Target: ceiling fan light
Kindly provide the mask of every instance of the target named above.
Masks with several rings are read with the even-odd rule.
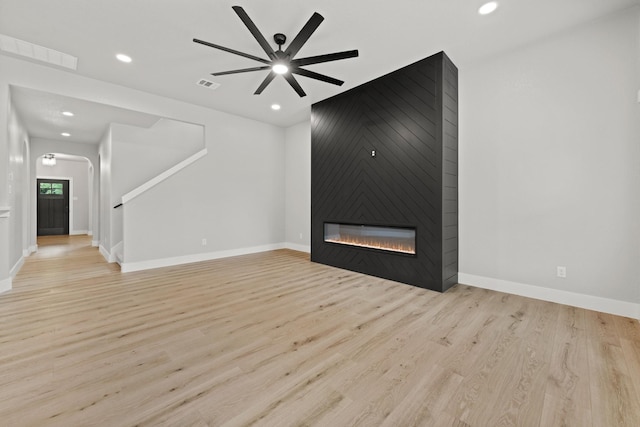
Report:
[[[282,47],[286,41],[286,36],[281,33],[274,34],[274,40],[278,47],[277,52],[273,49],[245,11],[241,6],[233,6],[232,8],[270,59],[266,59],[194,38],[193,42],[207,46],[260,62],[268,65],[264,66],[233,70],[211,74],[215,76],[265,70],[270,69],[269,73],[253,94],[260,95],[263,91],[274,79],[278,74],[282,75],[301,98],[307,95],[293,75],[298,74],[306,77],[340,86],[345,82],[340,80],[301,68],[303,66],[357,57],[358,51],[354,50],[294,59],[300,49],[307,41],[324,19],[319,13],[314,12],[312,16],[289,44],[283,52]]]
[[[272,71],[277,74],[283,74],[287,73],[289,69],[288,68],[285,64],[279,63],[277,63],[272,66]]]

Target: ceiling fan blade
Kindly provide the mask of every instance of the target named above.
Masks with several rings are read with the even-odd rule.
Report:
[[[211,75],[216,76],[241,73],[248,72],[264,70],[272,68],[269,66],[263,66],[261,67],[256,67],[241,69],[234,70],[222,72],[210,73]]]
[[[285,52],[285,53],[289,58],[293,58],[299,50],[309,38],[322,22],[324,20],[323,16],[316,12],[314,13],[294,39],[289,45]]]
[[[254,93],[254,95],[258,95],[262,93],[262,92],[270,83],[275,77],[277,73],[271,72],[270,72],[263,81]]]
[[[271,63],[271,61],[249,54],[245,53],[232,49],[194,38],[193,41],[197,43],[217,49],[221,50],[251,59],[264,63],[269,64]]]
[[[282,75],[298,94],[301,98],[302,97],[306,96],[306,94],[300,85],[291,73],[287,73]]]
[[[297,74],[325,82],[340,86],[345,82],[328,76],[311,71],[300,68],[295,68],[290,72]]]
[[[356,57],[358,56],[358,50],[352,50],[350,51],[346,51],[329,54],[315,56],[291,60],[291,64],[295,66],[302,66],[320,63],[333,61]]]
[[[274,51],[265,38],[241,6],[232,6],[233,9],[243,22],[268,56],[273,60],[276,56]]]

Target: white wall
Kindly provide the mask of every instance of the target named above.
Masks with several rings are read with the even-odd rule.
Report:
[[[112,185],[112,198],[117,199],[165,171],[191,155],[204,148],[204,126],[167,119],[161,119],[149,128],[143,128],[115,123],[111,125],[111,134],[113,154],[111,166],[114,171]]]
[[[634,307],[624,303],[640,303],[640,228],[640,166],[640,106],[635,99],[640,86],[638,9],[634,9],[481,62],[460,68],[460,282],[530,292],[535,296],[559,299],[582,295],[598,297],[573,300],[576,304],[609,303],[633,316]],[[556,266],[566,266],[567,278],[556,278]]]
[[[213,114],[206,120],[207,148],[209,154],[124,205],[124,270],[216,258],[223,255],[253,252],[281,247],[284,240],[285,171],[284,162],[284,129],[235,116],[217,117]],[[202,245],[202,239],[206,239],[206,245]]]
[[[8,108],[8,123],[7,144],[9,161],[6,176],[7,181],[6,194],[6,202],[0,204],[11,207],[10,217],[0,221],[7,222],[8,230],[7,266],[11,277],[15,275],[22,264],[24,255],[28,253],[28,248],[25,244],[24,236],[27,225],[28,210],[26,210],[28,165],[28,145],[29,138],[25,128],[13,105],[9,99]]]
[[[99,220],[100,224],[99,243],[100,250],[107,259],[111,262],[115,260],[111,256],[112,247],[120,240],[115,241],[112,232],[112,225],[114,213],[113,208],[116,204],[112,198],[111,187],[112,189],[112,170],[111,166],[112,152],[111,126],[102,137],[99,143],[99,169],[100,173],[99,186]],[[117,214],[122,215],[119,211]]]
[[[9,85],[5,83],[0,85],[0,131],[0,164],[2,167],[0,174],[0,208],[2,215],[0,215],[0,292],[11,289],[12,283],[9,264],[10,260],[10,249],[9,224],[11,211],[8,189],[8,173],[10,166],[8,133],[10,104],[9,89]],[[10,212],[4,212],[6,208]]]
[[[289,248],[309,252],[311,243],[311,196],[310,192],[311,184],[311,139],[310,122],[307,121],[290,127],[285,130],[285,228],[285,240]]]
[[[86,159],[63,159],[57,158],[55,166],[43,166],[41,161],[36,161],[36,178],[40,177],[53,178],[57,177],[65,179],[70,178],[70,214],[69,234],[88,234],[89,226],[89,213],[90,209],[89,190],[89,161]]]

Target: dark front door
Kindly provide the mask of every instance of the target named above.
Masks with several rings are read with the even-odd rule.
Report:
[[[37,179],[37,192],[38,196],[37,203],[37,235],[65,235],[69,234],[69,180],[43,179]]]

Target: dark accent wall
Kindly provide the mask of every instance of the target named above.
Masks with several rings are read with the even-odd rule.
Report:
[[[443,292],[457,282],[458,252],[457,214],[458,208],[457,174],[458,104],[457,69],[447,56],[442,52],[326,100],[313,104],[311,123],[312,157],[311,171],[312,223],[311,261],[330,265]],[[411,256],[323,242],[323,222],[416,227],[416,256]]]

